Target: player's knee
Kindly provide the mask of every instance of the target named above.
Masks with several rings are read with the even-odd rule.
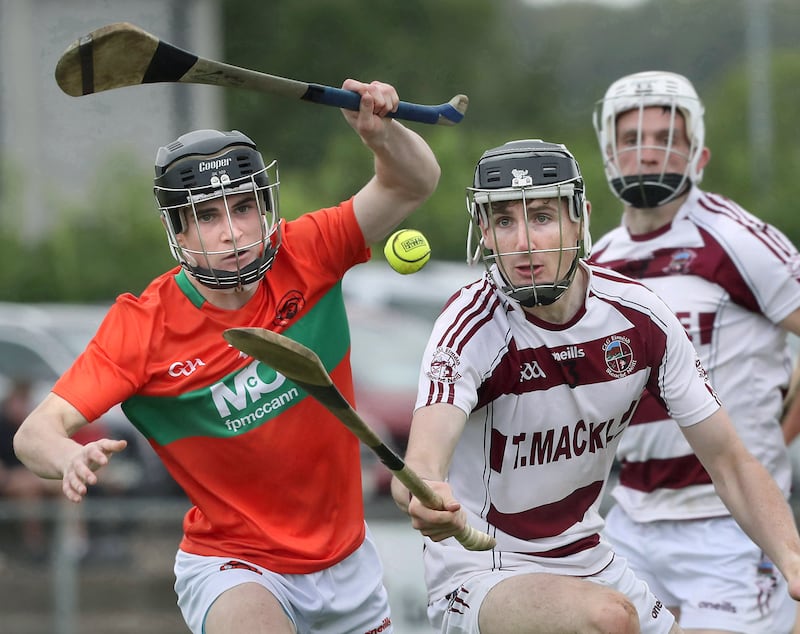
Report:
[[[639,634],[640,630],[639,616],[632,602],[621,593],[613,592],[592,614],[592,631],[601,634]]]

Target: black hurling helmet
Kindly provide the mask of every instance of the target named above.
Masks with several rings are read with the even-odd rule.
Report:
[[[517,140],[484,152],[476,167],[473,186],[467,189],[467,208],[471,218],[467,244],[467,260],[471,265],[481,259],[495,281],[503,292],[526,307],[549,305],[556,301],[567,289],[575,276],[579,259],[588,256],[591,246],[586,208],[584,184],[577,161],[564,145],[535,140]],[[530,242],[526,251],[511,253],[496,253],[485,247],[482,228],[494,231],[490,218],[493,203],[522,200],[525,210],[531,199],[567,199],[570,221],[582,224],[576,244],[564,244],[563,215],[559,216],[562,239],[560,248],[545,250],[559,253],[559,271],[562,260],[570,262],[566,275],[561,279],[550,282],[537,282],[533,276],[533,264],[531,261],[531,285],[516,286],[508,282],[511,278],[504,269],[502,256],[539,253],[546,251],[531,248]]]
[[[214,289],[237,289],[260,281],[272,265],[281,241],[280,216],[278,206],[278,170],[276,161],[265,167],[263,159],[252,140],[238,131],[197,130],[183,135],[173,142],[158,149],[155,164],[154,193],[163,218],[172,254],[189,273],[205,286]],[[251,244],[236,244],[235,239],[231,249],[224,253],[240,254],[251,249],[258,249],[259,255],[254,261],[233,271],[210,268],[208,256],[222,253],[207,251],[198,226],[196,204],[212,199],[221,198],[224,202],[229,228],[233,225],[226,197],[244,192],[254,192],[262,222],[261,239]],[[179,245],[177,236],[191,230],[197,231],[201,239],[201,249],[191,250]]]

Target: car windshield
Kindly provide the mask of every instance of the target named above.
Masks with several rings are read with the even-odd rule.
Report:
[[[406,314],[401,315],[388,310],[362,310],[349,306],[349,311],[351,326],[351,363],[356,384],[362,389],[375,389],[379,391],[416,391],[421,360],[431,329],[432,323],[421,319],[414,319],[412,315]]]
[[[45,304],[0,304],[0,375],[44,382],[52,384],[69,366],[91,339],[107,310],[106,306],[84,306]]]

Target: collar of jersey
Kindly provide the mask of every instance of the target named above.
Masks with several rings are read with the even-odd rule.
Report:
[[[188,278],[185,270],[181,269],[174,277],[179,288],[195,307],[200,308],[207,301]]]

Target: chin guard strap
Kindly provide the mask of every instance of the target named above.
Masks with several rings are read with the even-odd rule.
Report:
[[[615,178],[610,182],[613,191],[620,200],[637,209],[649,209],[658,207],[668,203],[686,192],[692,184],[685,175],[671,173],[669,174],[649,174]]]

